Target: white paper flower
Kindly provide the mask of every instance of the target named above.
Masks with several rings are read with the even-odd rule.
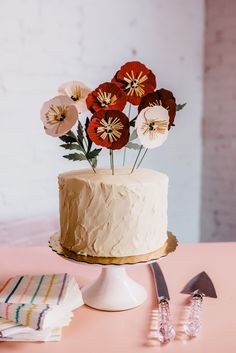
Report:
[[[136,130],[141,143],[143,146],[150,149],[161,146],[166,140],[168,135],[169,115],[167,110],[161,106],[154,106],[152,107],[148,107],[144,109],[138,114],[135,125]]]
[[[86,86],[86,85],[79,81],[71,81],[63,84],[58,88],[58,92],[62,94],[67,96],[73,100],[76,107],[79,113],[80,113],[84,112],[88,110],[86,103],[86,99],[88,95],[91,91],[91,89]]]
[[[57,96],[52,99],[44,103],[41,109],[41,119],[43,122],[46,133],[54,137],[58,137],[63,135],[67,133],[74,125],[78,119],[78,112],[76,108],[71,99],[65,96]]]

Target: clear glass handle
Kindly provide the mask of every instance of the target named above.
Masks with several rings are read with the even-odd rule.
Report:
[[[157,337],[161,343],[166,343],[174,339],[175,335],[176,334],[171,322],[170,317],[169,304],[167,300],[166,299],[162,299],[159,303],[158,314],[158,324]]]
[[[201,310],[202,302],[203,298],[202,295],[196,294],[197,295],[193,295],[191,301],[189,309],[189,312],[187,321],[184,327],[185,332],[188,336],[193,337],[197,336],[201,328],[200,314]]]

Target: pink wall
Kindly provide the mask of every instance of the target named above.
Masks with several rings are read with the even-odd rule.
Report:
[[[205,77],[204,108],[203,131],[203,169],[202,208],[202,231],[201,238],[203,241],[236,240],[236,0],[206,0],[206,23],[205,46]]]

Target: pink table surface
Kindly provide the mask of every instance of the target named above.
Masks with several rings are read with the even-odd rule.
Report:
[[[130,276],[141,283],[148,290],[148,298],[144,304],[132,310],[121,312],[102,312],[84,306],[77,310],[70,326],[63,329],[63,336],[60,342],[37,343],[5,342],[0,343],[0,352],[6,353],[11,352],[21,352],[28,353],[45,352],[70,353],[74,352],[89,353],[102,353],[106,352],[113,353],[150,353],[158,351],[182,353],[202,353],[206,352],[213,353],[236,353],[236,307],[235,303],[236,299],[235,271],[236,265],[236,243],[212,243],[210,244],[189,244],[179,245],[176,252],[161,260],[160,264],[167,279],[171,298],[170,306],[174,325],[177,331],[177,336],[175,340],[167,345],[159,347],[146,347],[146,341],[149,325],[150,311],[156,306],[154,288],[150,270],[147,265],[133,267],[128,269]],[[73,263],[62,258],[46,247],[0,247],[0,277],[1,281],[10,275],[51,273],[60,272],[68,272],[76,276],[81,287],[95,279],[101,269],[94,265],[84,265]],[[206,271],[213,280],[218,295],[217,299],[204,298],[202,316],[203,326],[200,337],[188,340],[182,330],[183,317],[186,311],[186,296],[178,293],[187,281],[202,270]]]

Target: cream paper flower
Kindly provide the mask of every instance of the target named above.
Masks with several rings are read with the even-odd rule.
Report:
[[[71,81],[63,84],[58,88],[58,92],[69,97],[73,100],[76,107],[79,113],[80,113],[84,112],[88,110],[86,103],[86,99],[88,95],[91,91],[91,89],[86,86],[86,85],[79,81]]]
[[[168,134],[169,117],[168,110],[160,106],[154,106],[152,107],[148,107],[143,109],[138,115],[136,121],[135,127],[137,131],[138,136],[142,145],[147,148],[152,149],[160,146],[166,141]]]
[[[41,119],[43,122],[46,133],[54,137],[59,137],[65,134],[73,127],[76,122],[78,118],[78,112],[76,108],[71,99],[65,96],[57,96],[52,99],[44,103],[41,109]]]

